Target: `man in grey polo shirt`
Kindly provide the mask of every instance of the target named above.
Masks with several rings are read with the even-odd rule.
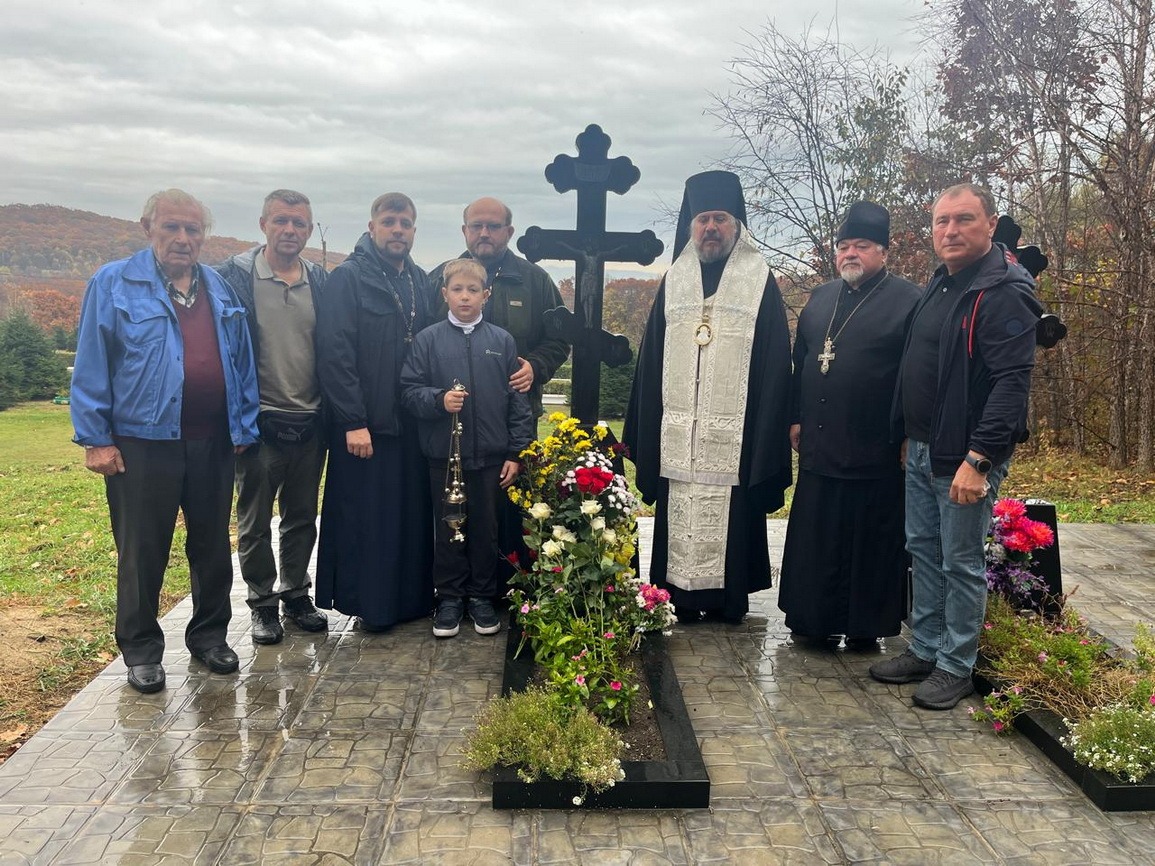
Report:
[[[325,270],[300,257],[313,229],[310,199],[298,192],[281,189],[267,195],[259,224],[268,242],[227,260],[216,268],[238,294],[246,309],[258,371],[261,445],[238,457],[236,469],[238,535],[238,552],[252,618],[252,639],[259,644],[277,644],[284,638],[278,607],[283,604],[285,616],[307,632],[326,630],[329,620],[317,610],[309,596],[311,581],[307,568],[316,539],[317,500],[325,454],[321,420],[321,395],[316,370],[316,317],[326,278]],[[279,504],[280,591],[276,590],[278,571],[272,548],[271,518],[275,501]]]

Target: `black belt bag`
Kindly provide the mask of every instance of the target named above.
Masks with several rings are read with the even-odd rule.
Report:
[[[287,445],[308,443],[315,434],[319,419],[319,413],[296,413],[271,410],[260,411],[258,418],[258,427],[262,440],[270,444]]]

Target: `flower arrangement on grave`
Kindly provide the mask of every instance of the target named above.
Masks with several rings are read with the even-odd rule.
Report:
[[[1049,547],[1054,541],[1053,531],[1046,524],[1027,517],[1025,503],[1016,499],[1001,499],[993,507],[991,529],[987,538],[986,551],[986,579],[989,592],[1002,596],[1021,607],[1037,609],[1045,586],[1044,580],[1032,571],[1034,550]]]
[[[633,667],[626,661],[648,632],[668,630],[675,620],[667,591],[644,582],[632,567],[637,544],[636,514],[639,504],[623,475],[614,471],[615,449],[602,446],[609,432],[605,426],[583,427],[577,419],[555,412],[547,420],[555,426],[550,434],[530,444],[521,454],[522,470],[507,495],[524,512],[523,535],[529,554],[527,562],[514,562],[518,570],[509,598],[521,636],[520,652],[530,650],[542,673],[542,687],[550,698],[533,704],[535,714],[549,708],[561,726],[590,712],[604,725],[627,724],[639,689]],[[598,791],[606,787],[604,770],[570,766],[568,771]],[[487,766],[473,750],[472,766]],[[498,756],[487,765],[507,762]],[[494,732],[478,728],[484,738]],[[504,719],[506,727],[518,724]]]
[[[972,719],[989,724],[996,734],[1011,733],[1018,714],[1045,707],[1062,718],[1069,732],[1062,742],[1081,764],[1111,773],[1123,781],[1138,782],[1155,770],[1155,640],[1149,627],[1139,623],[1133,643],[1134,654],[1124,654],[1092,630],[1066,598],[1050,600],[1057,603],[1057,613],[1043,614],[1041,602],[1042,583],[1030,572],[1034,551],[1055,541],[1051,528],[1027,518],[1024,503],[1006,498],[995,505],[987,551],[988,600],[986,618],[980,640],[980,671],[998,684],[979,708],[969,707]]]

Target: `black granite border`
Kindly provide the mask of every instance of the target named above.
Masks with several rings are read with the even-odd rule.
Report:
[[[709,807],[710,781],[664,638],[659,634],[650,634],[644,639],[640,652],[656,719],[663,738],[667,756],[666,761],[623,761],[624,779],[602,793],[588,792],[579,807],[573,799],[582,794],[582,786],[576,782],[545,779],[532,783],[521,782],[513,768],[499,767],[493,774],[493,808],[498,809],[535,808],[539,809],[610,808],[650,809],[705,808]],[[509,630],[502,695],[524,689],[533,675],[534,661],[528,647],[520,657],[516,655],[520,639],[520,629],[514,623]]]
[[[1150,775],[1141,783],[1124,782],[1109,774],[1079,764],[1071,752],[1059,740],[1068,733],[1062,718],[1049,709],[1038,709],[1022,713],[1015,717],[1014,728],[1028,739],[1080,788],[1087,797],[1103,812],[1155,810],[1155,774]],[[976,672],[974,678],[976,687],[984,696],[995,690],[998,685],[996,681]]]

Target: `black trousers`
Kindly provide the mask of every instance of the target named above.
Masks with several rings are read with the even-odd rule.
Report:
[[[238,456],[236,462],[238,549],[241,574],[248,586],[247,601],[250,607],[277,606],[278,599],[291,599],[307,595],[311,586],[308,564],[317,538],[318,495],[325,456],[324,439],[319,430],[314,437],[305,443],[284,444],[264,442]],[[278,552],[279,556],[280,592],[275,592],[279,568],[272,547],[271,520],[275,503],[280,515]]]
[[[226,436],[211,439],[159,441],[134,439],[117,440],[127,471],[106,478],[106,492],[117,553],[117,607],[115,637],[127,665],[161,663],[165,641],[158,620],[159,597],[169,557],[178,510],[183,512],[187,535],[185,550],[189,563],[193,608],[185,633],[185,645],[195,653],[224,643],[231,614],[230,594],[233,576],[229,532],[234,472],[234,450]]]
[[[430,460],[430,478],[436,521],[433,568],[433,583],[439,598],[492,597],[499,595],[497,575],[500,553],[497,543],[498,508],[505,494],[500,487],[501,464],[463,472],[467,503],[465,507],[467,518],[463,528],[465,542],[450,542],[452,531],[444,520],[445,461]]]

